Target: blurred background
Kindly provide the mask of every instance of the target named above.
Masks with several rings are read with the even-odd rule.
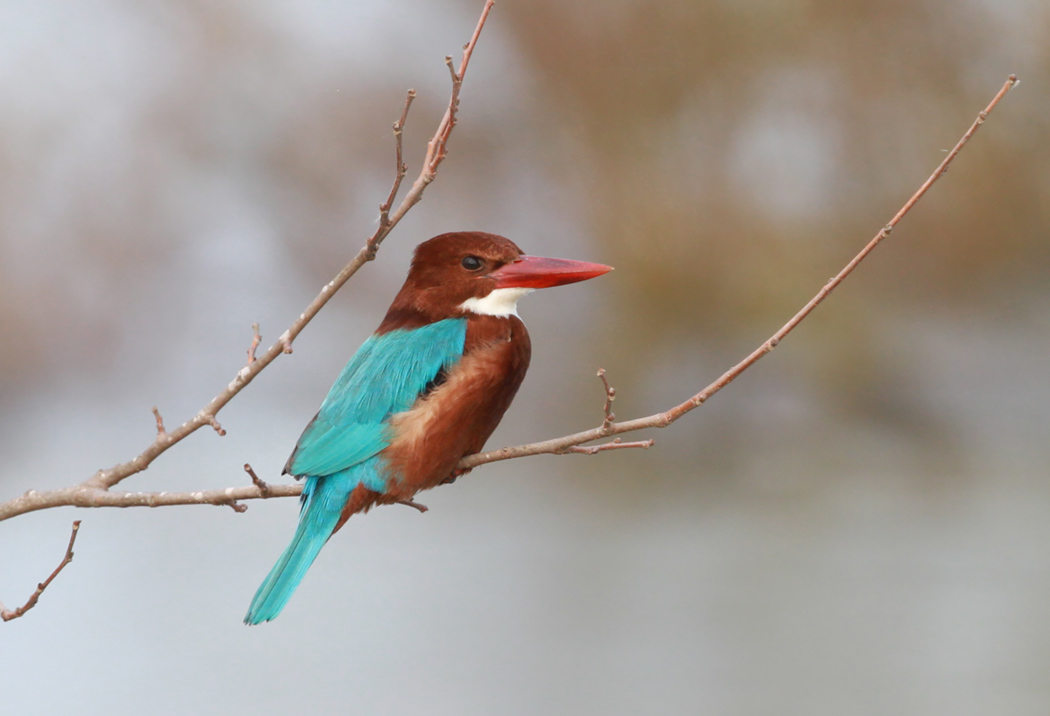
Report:
[[[240,622],[251,595],[291,536],[298,510],[294,500],[254,501],[244,515],[224,507],[38,512],[0,523],[0,600],[17,607],[59,561],[73,519],[83,519],[75,560],[26,617],[0,626],[0,698],[9,713],[154,714],[1045,714],[1050,711],[1050,374],[1050,91],[1050,6],[1040,0],[745,0],[500,0],[480,42],[463,91],[461,121],[438,179],[381,251],[281,357],[220,415],[227,437],[203,429],[122,486],[134,490],[188,490],[244,484],[243,462],[272,481],[345,360],[377,324],[401,282],[414,244],[446,230],[479,229],[508,235],[529,252],[612,263],[618,271],[599,280],[530,296],[520,307],[535,341],[533,370],[490,447],[552,437],[600,423],[603,394],[595,370],[608,370],[622,419],[665,409],[706,385],[774,332],[883,226],[939,162],[1012,71],[1022,78],[950,171],[865,265],[779,348],[703,408],[657,434],[654,449],[500,462],[423,497],[430,513],[388,507],[353,520],[325,550],[278,621],[248,630]],[[404,139],[411,180],[449,95],[445,54],[457,55],[476,23],[480,0],[5,1],[0,7],[0,499],[71,484],[137,454],[154,438],[153,405],[173,427],[197,412],[242,366],[256,320],[268,346],[367,238],[393,175],[391,128],[409,86],[419,91]]]

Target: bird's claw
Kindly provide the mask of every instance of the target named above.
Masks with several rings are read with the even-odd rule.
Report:
[[[470,472],[471,468],[458,468],[452,471],[450,476],[441,481],[442,485],[446,484],[450,484],[456,481],[460,477]]]

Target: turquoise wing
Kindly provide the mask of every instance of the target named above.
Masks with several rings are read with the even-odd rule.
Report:
[[[465,319],[449,319],[415,329],[393,331],[369,338],[347,364],[331,388],[318,413],[304,431],[286,467],[286,472],[305,477],[299,522],[293,539],[256,593],[244,621],[250,625],[272,620],[281,612],[338,523],[347,500],[359,484],[381,493],[387,483],[383,461],[377,454],[389,444],[388,423],[391,414],[408,410],[427,386],[462,357],[466,333]]]
[[[350,360],[334,383],[313,421],[307,426],[287,464],[286,471],[297,476],[325,476],[344,470],[380,452],[389,445],[388,419],[392,414],[408,410],[440,372],[447,369],[462,357],[466,333],[466,319],[457,318],[444,320],[415,329],[394,331],[370,337]]]

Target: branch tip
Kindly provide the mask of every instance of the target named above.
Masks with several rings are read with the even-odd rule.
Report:
[[[38,584],[37,588],[24,605],[13,610],[9,610],[0,605],[0,619],[6,622],[20,617],[35,606],[44,591],[64,568],[72,561],[74,555],[73,548],[81,523],[79,519],[72,523],[71,533],[64,557],[58,566],[44,582]]]
[[[600,429],[603,434],[607,434],[609,430],[611,430],[615,423],[615,415],[612,411],[612,402],[615,400],[616,392],[607,379],[605,368],[599,368],[597,375],[602,381],[606,395],[603,423]]]
[[[167,434],[162,417],[157,407],[155,405],[151,410],[155,418],[157,431],[157,440],[163,440],[167,438]]]
[[[407,121],[408,113],[415,95],[415,91],[410,89],[406,94],[405,102],[400,117],[394,122],[393,129],[395,141],[395,177],[391,188],[386,199],[380,206],[379,226],[375,233],[366,241],[364,261],[374,260],[380,243],[385,233],[392,229],[395,222],[391,221],[389,214],[400,188],[403,179],[407,172],[407,166],[403,160],[403,129]]]
[[[250,366],[256,362],[256,351],[261,342],[262,338],[260,332],[260,326],[258,322],[252,324],[253,337],[249,348],[247,352],[247,366]]]
[[[214,415],[208,415],[204,417],[204,422],[212,427],[219,436],[221,437],[226,435],[226,431],[217,420]]]
[[[244,463],[244,471],[247,472],[251,479],[253,484],[257,487],[264,498],[270,496],[270,485],[257,476],[250,463]]]

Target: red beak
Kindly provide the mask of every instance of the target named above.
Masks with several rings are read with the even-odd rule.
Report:
[[[612,270],[610,266],[594,263],[562,259],[523,255],[519,259],[504,265],[488,275],[496,280],[496,288],[545,288],[587,280],[604,274]]]

